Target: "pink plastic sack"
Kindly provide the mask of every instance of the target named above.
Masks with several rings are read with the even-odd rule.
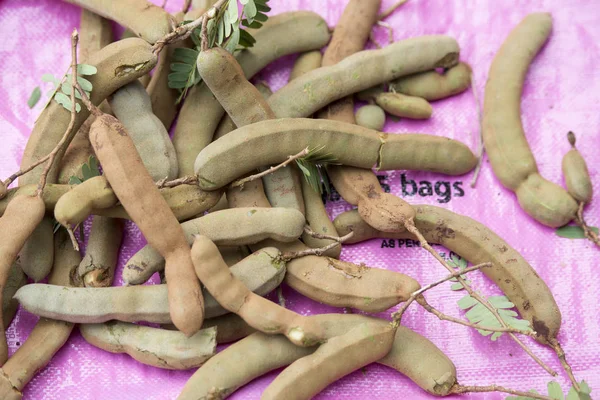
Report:
[[[599,162],[600,84],[595,66],[600,60],[600,6],[595,0],[537,0],[527,1],[411,0],[385,21],[393,27],[395,40],[426,34],[445,34],[456,38],[461,47],[461,58],[473,67],[476,93],[481,100],[491,59],[511,29],[530,11],[551,11],[555,27],[548,43],[534,62],[527,77],[522,102],[524,128],[543,176],[562,185],[561,157],[569,148],[565,133],[572,129],[578,136],[578,148],[587,160],[596,193],[600,190],[598,171]],[[383,184],[412,203],[436,205],[469,216],[489,226],[525,257],[552,289],[563,316],[560,339],[578,380],[585,379],[594,390],[600,390],[600,340],[599,314],[600,292],[596,284],[598,251],[589,241],[559,238],[553,230],[531,220],[518,206],[515,196],[500,185],[486,160],[476,188],[469,186],[473,173],[457,178],[427,173],[399,171],[379,174]],[[0,78],[0,177],[4,178],[16,171],[30,131],[47,97],[31,111],[26,102],[33,88],[41,84],[41,75],[48,72],[61,77],[70,62],[69,39],[72,29],[79,26],[80,8],[60,1],[4,0],[0,5]],[[143,365],[124,355],[110,354],[86,344],[76,329],[69,341],[25,389],[24,399],[174,399],[194,371],[168,371]],[[459,382],[466,385],[496,384],[520,390],[535,389],[545,394],[548,381],[556,379],[567,393],[569,384],[553,352],[525,337],[523,341],[560,375],[554,379],[546,373],[505,335],[495,342],[471,329],[438,320],[415,305],[406,314],[402,323],[429,338],[447,354],[457,366]],[[342,259],[407,273],[425,285],[447,274],[426,252],[409,242],[374,240],[364,244],[344,246]],[[423,122],[404,120],[395,123],[388,119],[386,132],[419,132],[459,139],[477,150],[479,133],[476,101],[471,90],[453,98],[435,102],[433,119]],[[319,395],[319,399],[423,399],[431,397],[395,370],[372,364],[338,381]],[[314,10],[333,27],[343,11],[345,0],[271,0],[272,15],[291,10]],[[451,291],[449,282],[427,293],[428,301],[445,313],[465,318],[456,303],[464,293]],[[7,334],[11,355],[26,339],[38,318],[20,309]],[[267,67],[260,76],[276,90],[285,84],[295,56],[289,56]],[[121,284],[120,273],[125,261],[146,242],[137,229],[129,223],[117,270],[117,284]],[[341,311],[313,302],[284,287],[290,309],[305,314]],[[256,399],[276,375],[276,371],[250,383],[232,395],[231,399]],[[499,293],[493,284],[479,273],[470,275],[474,287],[487,295]],[[589,225],[599,225],[597,199],[585,209]],[[331,218],[352,207],[341,200],[327,203]],[[388,32],[376,26],[375,37],[385,47]],[[501,399],[505,394],[491,393],[469,395],[478,399]],[[165,8],[173,13],[180,9],[182,1],[170,0]],[[431,192],[414,190],[430,184]],[[384,0],[384,9],[396,0]],[[447,256],[447,249],[436,247]],[[389,312],[378,315],[387,319]]]

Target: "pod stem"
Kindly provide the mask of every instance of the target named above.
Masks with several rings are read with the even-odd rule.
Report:
[[[558,357],[560,362],[568,376],[573,386],[577,392],[581,391],[579,384],[576,379],[574,375],[571,367],[569,363],[567,362],[565,353],[560,344],[556,339],[550,339],[549,342],[550,347],[554,350]]]
[[[425,238],[416,227],[412,219],[405,221],[405,228],[420,241],[422,247],[430,253],[441,264],[451,273],[455,271],[429,244]],[[491,312],[503,328],[508,328],[508,326],[499,314],[496,308],[491,305],[487,300],[469,286],[462,277],[458,276],[457,278],[458,281],[472,298],[476,300]],[[509,336],[533,359],[545,370],[552,376],[557,376],[557,372],[553,370],[538,357],[513,333],[509,332]]]
[[[409,0],[399,0],[398,2],[391,6],[379,15],[378,18],[380,21],[387,18],[389,16],[395,12],[395,10],[407,2]]]
[[[342,237],[331,237],[332,240],[336,241],[320,248],[309,248],[304,250],[298,251],[288,252],[284,253],[280,256],[282,261],[289,261],[293,259],[311,255],[322,256],[326,252],[331,249],[342,244],[353,236],[354,232],[350,232]]]
[[[542,395],[532,392],[527,392],[515,390],[496,385],[494,384],[486,386],[465,386],[458,384],[456,384],[451,388],[450,393],[455,394],[473,393],[494,392],[499,392],[506,393],[527,398],[537,399],[544,400],[553,400],[553,398],[548,396]]]
[[[314,238],[319,239],[333,240],[338,242],[342,239],[340,237],[322,234],[314,231],[308,224],[304,228],[304,232],[308,235]]]
[[[193,176],[185,176],[180,178],[169,181],[165,178],[156,182],[156,184],[159,189],[166,188],[171,188],[185,184],[192,185],[197,185],[198,181],[197,177]]]
[[[583,216],[583,211],[585,204],[584,202],[580,202],[577,212],[576,219],[576,223],[583,229],[585,237],[592,242],[597,246],[600,247],[600,240],[597,234],[591,229],[589,227],[586,223]]]
[[[80,250],[78,242],[74,234],[74,230],[69,227],[65,227],[65,228],[67,231],[71,240],[73,247],[76,251],[78,251]]]
[[[239,187],[243,190],[244,184],[263,177],[268,175],[288,165],[298,159],[307,156],[310,152],[309,148],[307,147],[300,152],[294,155],[290,155],[287,160],[275,166],[273,166],[259,173],[252,175],[246,177],[235,181],[231,183],[230,187]]]

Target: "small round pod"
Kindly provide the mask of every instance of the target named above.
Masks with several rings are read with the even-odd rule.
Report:
[[[293,343],[299,346],[308,347],[320,343],[323,339],[323,333],[319,325],[312,324],[304,317],[278,305],[253,293],[230,273],[215,244],[207,236],[197,235],[192,248],[192,256],[197,275],[207,289],[219,302],[226,309],[237,314],[252,327],[260,331],[270,334],[283,334]],[[274,258],[272,262],[285,264],[281,258]]]
[[[409,96],[399,93],[381,93],[375,97],[376,104],[380,106],[387,113],[398,117],[402,117],[412,119],[428,119],[431,117],[433,110],[431,105],[424,99],[417,97]]]
[[[213,327],[200,330],[190,337],[186,337],[182,332],[166,330],[151,327],[116,321],[111,321],[103,324],[83,324],[79,326],[79,330],[86,342],[103,350],[113,353],[125,353],[141,363],[159,368],[173,370],[185,370],[199,367],[216,354],[216,344],[217,328]]]
[[[117,4],[112,0],[67,0],[67,2],[77,5],[116,22],[121,25],[131,29],[135,34],[149,43],[153,44],[161,39],[172,31],[175,27],[176,23],[172,16],[163,9],[145,0],[129,0],[124,4]]]
[[[19,304],[17,300],[13,298],[14,295],[18,289],[27,284],[27,278],[22,269],[18,263],[14,263],[11,269],[4,287],[2,290],[2,316],[3,320],[2,322],[5,330],[7,329],[16,314]]]
[[[108,182],[104,176],[98,176],[89,179],[80,184],[75,186],[68,192],[59,198],[54,209],[54,216],[56,220],[64,226],[72,229],[78,224],[84,221],[91,214],[93,209],[104,209],[115,205],[118,201],[117,197]]]
[[[393,81],[389,85],[390,90],[410,96],[418,97],[430,101],[439,100],[459,94],[468,89],[471,84],[472,71],[469,65],[465,62],[461,62],[456,65],[447,69],[442,74],[434,70],[410,75]]]
[[[377,105],[366,105],[361,107],[357,110],[355,115],[356,123],[361,126],[371,129],[379,131],[383,130],[386,120],[385,112],[382,108]]]
[[[364,323],[356,326],[343,335],[334,337],[323,344],[313,353],[294,362],[280,373],[270,385],[266,388],[261,397],[262,400],[280,399],[301,400],[307,400],[311,399],[331,384],[343,377],[367,365],[380,359],[390,351],[394,342],[395,328],[377,323]]]
[[[178,166],[176,152],[165,126],[157,116],[153,114],[151,99],[143,85],[138,81],[134,81],[117,90],[108,100],[115,115],[125,127],[135,146],[144,164],[154,181],[165,179],[170,180],[176,178],[178,174]]]
[[[562,161],[562,169],[567,190],[572,197],[579,202],[586,204],[592,200],[593,189],[587,165],[584,159],[580,153],[575,147],[576,139],[573,132],[568,132],[568,140],[572,147],[570,151],[565,154]]]

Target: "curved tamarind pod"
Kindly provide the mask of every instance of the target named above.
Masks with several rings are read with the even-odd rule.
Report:
[[[154,182],[145,167],[132,141],[123,125],[115,118],[106,114],[100,114],[90,129],[90,139],[107,179],[121,203],[151,245],[165,257],[166,263],[165,271],[169,289],[169,308],[174,324],[189,337],[201,329],[204,308],[201,288],[195,276],[189,248],[183,231],[165,199],[161,195]]]
[[[18,302],[13,297],[17,290],[26,284],[27,284],[27,278],[19,264],[15,262],[12,267],[3,290],[2,299],[2,315],[3,319],[2,322],[5,330],[8,328],[17,312],[18,306]]]
[[[116,321],[111,321],[103,324],[82,324],[79,328],[84,339],[90,344],[103,350],[113,353],[126,353],[136,360],[144,364],[160,368],[174,370],[184,370],[199,367],[216,353],[216,343],[217,328],[202,329],[190,337],[186,337],[182,332],[166,330],[151,327]]]
[[[0,398],[7,400],[20,400],[24,388],[39,371],[45,367],[56,353],[67,341],[73,329],[73,324],[66,322],[44,318],[40,318],[26,340],[3,366],[0,372]],[[54,266],[49,279],[50,286],[57,285],[66,290],[71,284],[70,276],[76,268],[81,259],[79,252],[74,249],[66,231],[61,230],[56,233]]]
[[[428,119],[431,117],[433,110],[431,105],[424,99],[417,97],[409,96],[399,93],[381,93],[375,97],[375,103],[389,114],[399,117],[414,119]]]
[[[469,65],[463,62],[461,62],[456,65],[449,68],[442,74],[434,70],[415,74],[400,78],[389,83],[389,89],[403,94],[422,98],[428,101],[433,101],[453,96],[464,92],[471,84],[472,71]]]
[[[128,0],[117,3],[111,0],[66,0],[67,2],[78,5],[106,18],[113,20],[123,26],[128,28],[139,37],[152,44],[161,39],[168,34],[175,28],[176,22],[172,16],[163,9],[145,0]]]
[[[191,376],[178,398],[182,400],[213,397],[225,399],[243,385],[273,370],[289,365],[300,358],[313,353],[317,347],[303,348],[294,345],[280,335],[272,336],[257,332],[239,341],[216,355]],[[450,359],[430,341],[407,328],[399,326],[396,331],[394,342],[391,351],[378,362],[404,374],[425,390],[434,395],[447,395],[456,381],[456,368]],[[329,338],[341,335],[360,324],[377,322],[383,326],[390,326],[388,321],[355,314],[322,314],[308,317],[321,325]]]
[[[502,185],[516,193],[519,203],[526,213],[541,223],[551,227],[559,227],[572,220],[577,209],[577,203],[563,188],[539,176],[537,165],[526,138],[520,116],[521,93],[528,68],[533,59],[543,46],[550,34],[552,26],[552,19],[549,13],[535,13],[527,16],[518,26],[513,29],[496,55],[490,69],[485,91],[483,115],[483,138],[493,171]]]
[[[91,230],[86,248],[86,253],[78,267],[77,274],[85,287],[107,287],[112,286],[116,266],[123,233],[123,225],[121,220],[107,217],[94,216],[92,223]]]
[[[200,235],[196,237],[192,249],[192,256],[197,274],[207,289],[219,302],[226,309],[237,314],[252,327],[263,332],[271,334],[283,334],[293,343],[299,346],[308,347],[323,341],[323,333],[319,326],[311,323],[305,317],[269,301],[253,293],[239,280],[230,273],[216,246],[208,237]],[[275,258],[274,263],[286,264],[281,259]]]
[[[461,175],[473,169],[476,164],[476,158],[469,148],[461,142],[446,138],[421,134],[387,134],[343,122],[300,118],[284,118],[260,122],[240,128],[233,133],[212,143],[199,153],[195,163],[195,170],[198,177],[200,189],[215,190],[228,184],[237,178],[262,166],[279,164],[284,161],[291,155],[298,153],[307,147],[322,148],[332,155],[341,164],[370,169],[376,165],[381,170],[401,169],[430,171],[454,175]],[[224,166],[223,159],[237,160],[238,161]]]
[[[376,361],[387,354],[391,349],[393,343],[395,331],[391,326],[385,326],[375,323],[366,323],[358,325],[342,335],[331,338],[326,343],[321,345],[315,352],[296,361],[281,372],[262,394],[261,399],[292,399],[296,400],[309,399],[316,395],[332,383],[362,367]]]
[[[326,45],[330,37],[326,22],[316,13],[305,11],[283,13],[271,17],[259,30],[250,30],[257,43],[252,47],[241,51],[236,57],[247,79],[251,78],[271,62],[278,58],[295,53],[319,49]],[[179,165],[179,176],[186,176],[193,175],[194,160],[199,152],[211,142],[218,124],[224,114],[223,108],[206,85],[199,85],[192,88],[189,92],[179,114],[178,123],[173,136],[173,141],[177,154]]]
[[[172,322],[169,312],[167,284],[158,285],[76,288],[71,289],[60,286],[41,284],[30,284],[18,290],[15,297],[26,310],[42,317],[51,318],[76,323],[101,323],[114,319],[126,322],[144,321],[164,324]],[[280,285],[286,270],[278,263],[272,262],[280,253],[275,249],[262,249],[249,256],[229,269],[232,275],[241,281],[250,290],[262,296],[266,295]],[[229,313],[205,290],[205,314],[207,318],[213,318]]]
[[[437,207],[425,205],[412,205],[416,210],[415,225],[429,242],[440,244],[474,264],[491,261],[493,267],[483,269],[483,273],[494,281],[516,307],[523,318],[530,322],[539,342],[544,343],[556,338],[561,324],[561,315],[551,291],[535,271],[520,254],[486,226],[468,217]],[[341,235],[353,231],[354,235],[347,242],[355,243],[375,237],[415,238],[407,232],[389,234],[380,232],[367,225],[355,210],[339,215],[334,222]]]

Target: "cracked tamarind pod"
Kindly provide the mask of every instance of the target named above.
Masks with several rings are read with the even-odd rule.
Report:
[[[77,270],[76,274],[85,287],[105,287],[112,286],[116,266],[123,233],[123,225],[121,220],[107,217],[98,216],[94,216],[92,222],[91,231],[86,248],[86,252]]]

